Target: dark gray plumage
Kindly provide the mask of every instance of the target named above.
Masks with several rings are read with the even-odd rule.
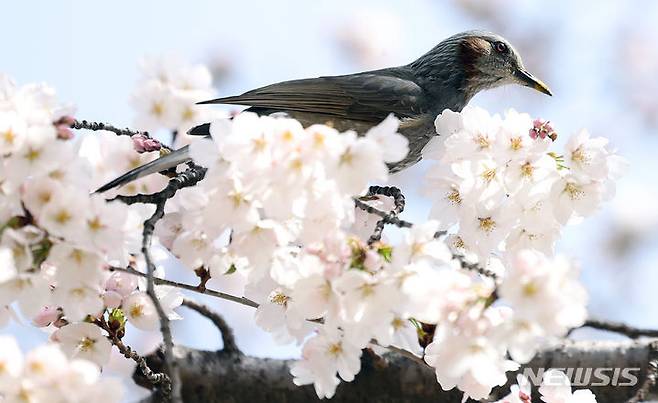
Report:
[[[548,87],[526,71],[520,57],[512,46],[503,37],[483,31],[468,31],[453,36],[441,42],[427,53],[408,65],[347,75],[286,81],[252,90],[240,95],[205,101],[199,104],[233,104],[250,106],[247,110],[261,114],[284,113],[298,120],[305,126],[317,123],[329,124],[341,131],[352,129],[362,133],[379,123],[392,112],[401,120],[399,132],[409,139],[410,154],[403,160],[388,167],[392,173],[414,164],[420,160],[423,147],[435,135],[434,120],[445,109],[461,111],[473,96],[482,90],[513,83],[528,86],[551,96]],[[122,185],[149,174],[162,171],[189,160],[188,147],[184,147],[161,158],[127,173],[100,188],[100,192]],[[210,124],[204,124],[191,129],[189,133],[195,135],[208,135]]]

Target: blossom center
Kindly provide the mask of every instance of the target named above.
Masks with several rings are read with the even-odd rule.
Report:
[[[453,239],[452,244],[452,246],[457,249],[461,249],[466,247],[462,238],[458,236],[457,236]]]
[[[367,284],[363,284],[360,288],[361,293],[363,297],[368,297],[374,294],[374,286],[371,284],[365,283]]]
[[[83,260],[84,254],[81,250],[77,249],[75,249],[71,252],[70,256],[76,263],[81,264]]]
[[[476,137],[476,142],[477,144],[480,148],[480,150],[486,149],[490,147],[490,142],[488,138],[484,135],[481,134]]]
[[[185,121],[189,121],[193,119],[195,114],[193,109],[189,107],[188,107],[183,111],[182,118]]]
[[[349,149],[341,155],[339,163],[342,165],[343,164],[351,164],[353,160],[353,155],[350,151]]]
[[[522,176],[527,177],[532,177],[534,169],[534,167],[528,162],[527,162],[521,166],[521,172]]]
[[[328,348],[328,354],[334,357],[336,357],[342,353],[343,352],[342,343],[338,342],[337,343],[331,344]]]
[[[521,149],[522,147],[522,141],[521,137],[510,138],[510,146],[513,151],[517,151]]]
[[[15,135],[11,128],[10,128],[3,133],[3,138],[5,142],[9,144],[13,144],[16,136]]]
[[[490,182],[495,178],[496,174],[496,170],[495,168],[491,168],[484,171],[481,175],[481,176],[485,181]]]
[[[489,233],[493,231],[494,230],[496,226],[496,222],[490,217],[486,217],[484,218],[478,218],[479,222],[479,228],[485,232]]]
[[[458,190],[454,189],[449,193],[448,193],[446,197],[451,203],[456,204],[460,204],[462,200],[460,194]]]
[[[139,304],[135,304],[137,305],[133,305],[130,309],[130,316],[137,318],[141,317],[144,313],[144,309],[143,305]]]
[[[574,183],[570,182],[568,182],[565,186],[564,191],[568,194],[572,201],[573,200],[577,200],[582,198],[585,194],[585,193],[579,186]]]
[[[293,170],[300,171],[303,167],[303,163],[301,159],[299,158],[297,158],[293,160],[290,165]]]
[[[244,196],[241,192],[237,191],[233,191],[229,192],[229,197],[233,203],[234,207],[234,208],[238,208],[245,201],[245,197]]]
[[[290,130],[287,130],[283,133],[282,138],[283,140],[287,142],[289,142],[293,140],[295,138]]]
[[[164,111],[164,107],[162,103],[160,102],[155,102],[152,104],[151,113],[154,115],[159,117],[163,115]]]
[[[533,282],[529,282],[523,286],[523,294],[528,297],[530,297],[535,296],[538,292],[539,291],[539,287]]]
[[[87,352],[93,349],[94,344],[95,345],[96,341],[90,338],[85,336],[79,341],[78,345],[78,349],[83,352]]]
[[[257,138],[253,139],[253,144],[256,151],[264,151],[266,147],[267,143],[265,139],[262,137]]]
[[[270,294],[269,299],[270,302],[277,305],[286,306],[287,303],[290,299],[290,297],[284,294],[279,291],[275,290]]]
[[[397,331],[398,330],[404,326],[405,322],[405,321],[400,318],[396,318],[395,317],[391,323],[392,328]]]
[[[41,152],[39,150],[31,148],[29,148],[29,149],[25,155],[25,157],[28,161],[33,162],[40,157]]]
[[[88,220],[88,226],[91,231],[96,232],[102,229],[104,226],[98,217],[94,217],[92,220]]]
[[[583,164],[589,163],[590,159],[590,158],[588,154],[584,151],[583,151],[582,147],[578,147],[577,149],[572,152],[571,159],[576,162]]]
[[[70,221],[72,217],[68,211],[64,209],[61,209],[54,217],[55,221],[60,224],[64,225]]]

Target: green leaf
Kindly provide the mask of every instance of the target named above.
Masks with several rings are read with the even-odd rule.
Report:
[[[233,264],[231,264],[229,268],[224,274],[225,275],[229,275],[234,273],[235,271],[236,273],[237,267]]]
[[[377,251],[380,256],[387,262],[389,263],[392,261],[392,257],[393,247],[387,244],[382,244],[378,247]]]
[[[117,334],[125,333],[125,325],[127,320],[124,313],[123,313],[122,309],[118,308],[113,308],[110,312],[108,316],[108,324],[113,331]]]
[[[32,253],[34,264],[34,268],[38,269],[48,256],[53,243],[46,237],[39,244],[35,245],[32,249]]]

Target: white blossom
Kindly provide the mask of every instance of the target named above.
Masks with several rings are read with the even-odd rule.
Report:
[[[567,376],[562,371],[551,369],[544,373],[542,384],[539,388],[539,393],[542,395],[541,400],[547,403],[596,403],[596,397],[589,389],[582,389],[572,392],[571,389],[571,384]]]
[[[140,292],[135,292],[124,299],[122,305],[122,309],[128,321],[138,329],[148,331],[157,329],[159,324],[159,320],[156,309],[150,297],[146,293]]]
[[[58,342],[62,350],[71,359],[77,358],[87,360],[95,363],[100,366],[104,365],[109,361],[110,353],[112,347],[110,342],[102,333],[100,328],[94,324],[82,322],[69,324],[58,329],[51,337]]]

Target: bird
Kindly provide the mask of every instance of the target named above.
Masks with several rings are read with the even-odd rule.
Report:
[[[389,165],[389,172],[395,173],[420,161],[423,147],[437,134],[434,125],[435,117],[447,109],[459,113],[476,94],[481,91],[509,84],[526,86],[550,96],[551,92],[546,84],[527,71],[517,50],[502,36],[490,32],[475,30],[456,34],[444,40],[416,60],[406,65],[351,74],[285,81],[251,90],[237,96],[231,96],[199,102],[197,104],[226,104],[249,106],[246,110],[260,115],[283,114],[298,120],[302,125],[327,124],[340,131],[354,130],[361,135],[393,113],[400,121],[398,132],[409,140],[409,153],[403,160]],[[126,173],[99,188],[96,192],[103,192],[156,172],[162,172],[190,160],[188,145]],[[189,129],[189,135],[209,136],[210,122]]]

